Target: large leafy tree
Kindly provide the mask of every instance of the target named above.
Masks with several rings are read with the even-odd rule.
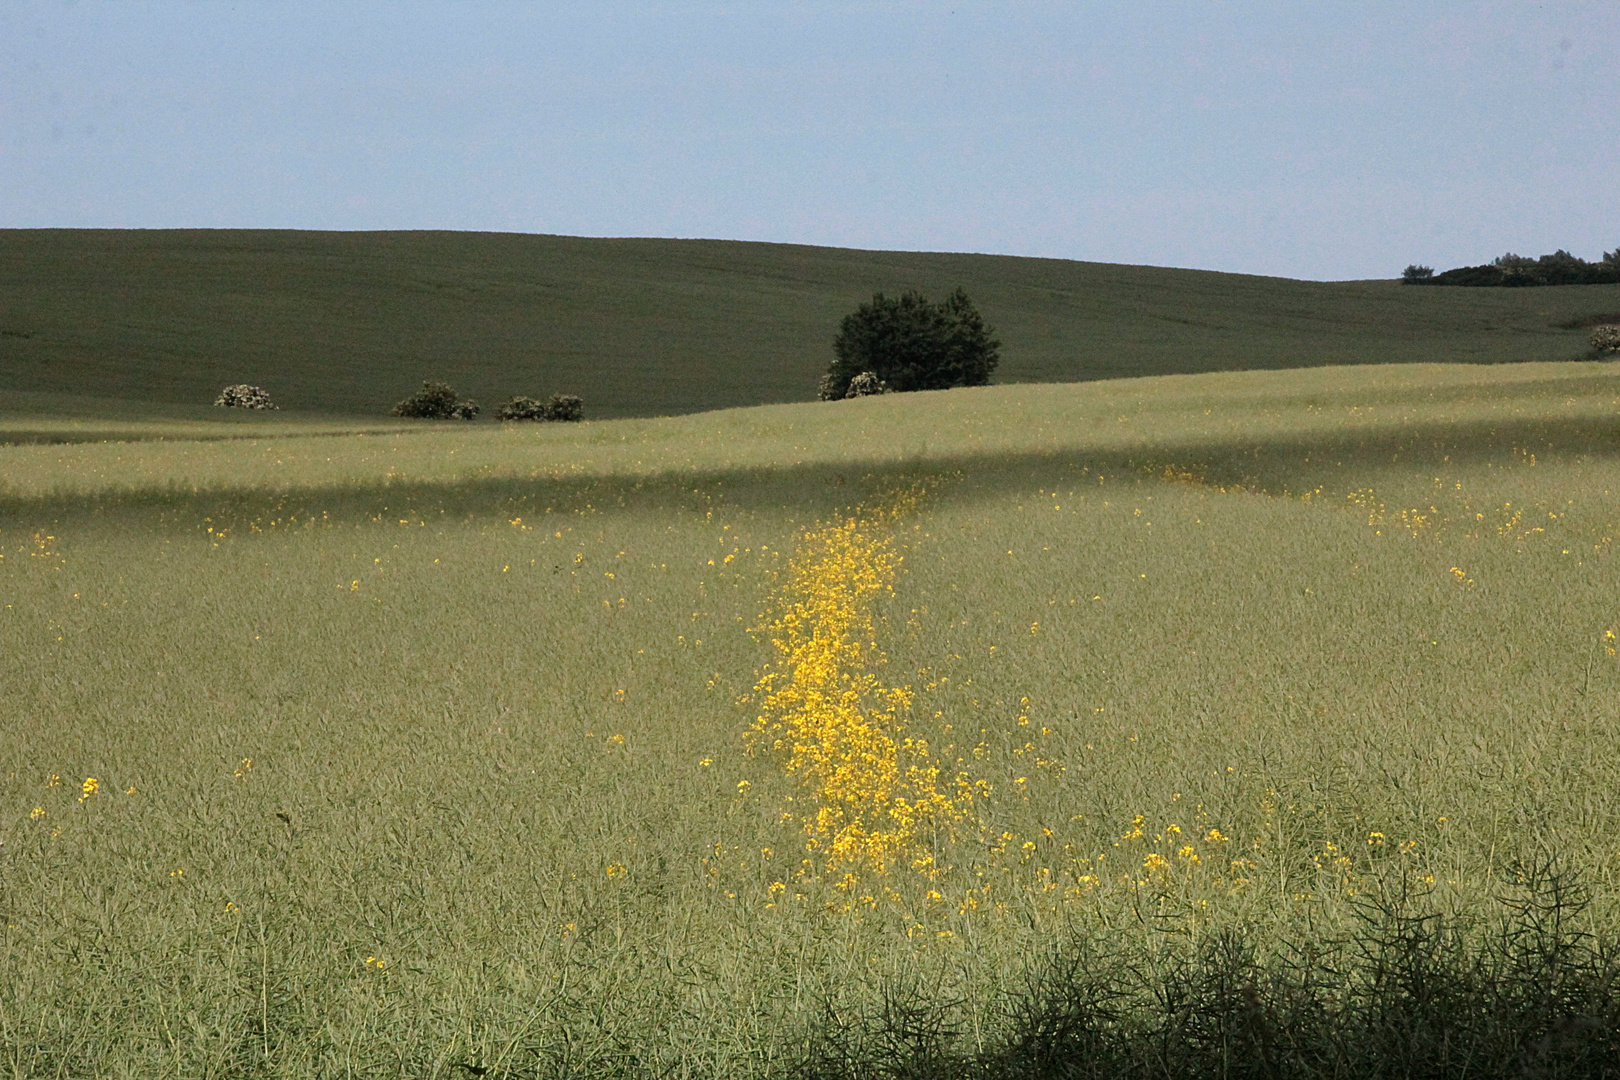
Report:
[[[912,290],[893,298],[878,293],[843,320],[834,344],[835,358],[822,382],[821,396],[825,399],[845,398],[852,379],[863,372],[872,372],[893,392],[985,385],[998,364],[1000,343],[964,291],[959,288],[939,304]]]

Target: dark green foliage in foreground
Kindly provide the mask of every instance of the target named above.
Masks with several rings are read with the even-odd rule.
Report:
[[[31,395],[29,410],[107,416],[111,400],[206,407],[222,385],[246,382],[272,386],[282,410],[362,417],[385,415],[406,387],[430,371],[479,401],[502,401],[520,387],[567,387],[589,400],[593,420],[811,400],[827,362],[828,330],[876,290],[944,295],[960,284],[993,319],[1002,344],[998,383],[1065,382],[1151,375],[1375,363],[1564,361],[1586,355],[1588,319],[1620,310],[1620,285],[1547,289],[1409,289],[1392,280],[1319,282],[1200,271],[975,254],[888,252],[725,241],[589,238],[461,232],[314,232],[255,230],[0,230],[0,396]]]
[[[497,418],[503,421],[579,421],[583,419],[583,400],[575,395],[555,394],[547,401],[543,402],[536,399],[522,396],[514,396],[497,410]]]
[[[1264,958],[1235,931],[1218,932],[1187,958],[1151,961],[1117,955],[1092,939],[1069,947],[1008,1003],[1010,1037],[979,1052],[945,1020],[945,1006],[919,987],[890,995],[876,1014],[848,1018],[827,1008],[825,1025],[804,1048],[792,1073],[799,1080],[860,1080],[901,1077],[936,1080],[1202,1080],[1206,1078],[1431,1078],[1620,1077],[1620,950],[1577,929],[1586,896],[1567,874],[1544,865],[1514,882],[1501,925],[1483,931],[1416,905],[1406,888],[1362,905],[1363,924],[1349,941],[1294,941],[1290,951]]]
[[[900,392],[986,385],[999,363],[999,342],[966,293],[959,287],[937,305],[913,289],[891,298],[880,292],[843,319],[833,346],[836,356],[821,384],[820,395],[824,401],[847,397],[852,380],[865,372],[873,375],[891,391]]]
[[[390,415],[405,418],[430,419],[453,419],[474,420],[479,412],[479,407],[475,401],[459,399],[454,389],[447,384],[428,380],[417,393],[395,405]]]
[[[1402,277],[1403,284],[1488,287],[1511,287],[1577,285],[1599,285],[1620,283],[1620,247],[1595,262],[1588,262],[1562,249],[1536,259],[1509,253],[1499,257],[1487,265],[1456,268],[1436,275],[1429,267],[1408,266]]]

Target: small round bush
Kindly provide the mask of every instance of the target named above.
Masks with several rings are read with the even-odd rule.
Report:
[[[1591,343],[1598,352],[1606,357],[1612,357],[1620,353],[1620,325],[1599,325],[1592,330],[1591,337]]]
[[[546,419],[552,421],[577,422],[583,420],[583,400],[577,396],[565,394],[554,394],[545,405]]]
[[[278,408],[272,401],[267,391],[260,387],[249,384],[237,384],[224,387],[213,404],[218,407],[243,408],[257,410],[274,410]]]
[[[423,383],[422,390],[395,405],[391,415],[404,418],[473,420],[479,412],[479,406],[473,400],[458,400],[456,393],[448,384],[428,380]]]
[[[504,421],[580,421],[583,417],[583,399],[573,395],[555,394],[548,401],[542,402],[536,399],[522,396],[514,397],[500,407],[497,413],[498,418]]]
[[[883,394],[889,390],[887,386],[874,372],[866,371],[854,376],[849,383],[845,398],[853,398]]]
[[[546,419],[545,404],[533,398],[521,396],[515,396],[499,407],[496,414],[498,419],[504,421],[542,421]]]

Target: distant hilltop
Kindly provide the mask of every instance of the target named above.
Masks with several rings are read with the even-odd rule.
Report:
[[[0,393],[97,397],[209,410],[224,386],[256,386],[285,412],[381,418],[428,380],[448,383],[463,397],[495,405],[513,395],[565,392],[585,399],[592,419],[677,414],[740,406],[814,400],[843,318],[875,293],[945,296],[963,288],[1002,341],[995,383],[1068,382],[1157,375],[1374,363],[1573,360],[1588,352],[1587,334],[1571,328],[1620,311],[1620,288],[1537,290],[1409,290],[1390,280],[1321,282],[1193,270],[979,254],[876,251],[719,240],[621,239],[446,231],[342,232],[275,230],[0,230]]]

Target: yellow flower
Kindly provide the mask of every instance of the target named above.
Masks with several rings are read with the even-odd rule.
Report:
[[[34,806],[30,813],[30,819],[34,821],[38,821],[42,819],[46,816],[46,812],[42,806]]]
[[[1168,861],[1157,853],[1150,853],[1144,860],[1143,865],[1143,869],[1149,872],[1153,872],[1165,869],[1169,865]]]
[[[874,597],[891,592],[899,562],[892,540],[877,529],[917,499],[915,493],[902,496],[896,509],[863,513],[805,532],[792,560],[776,618],[768,627],[777,662],[761,670],[754,690],[761,711],[750,731],[751,746],[766,744],[788,752],[784,771],[797,777],[815,809],[802,814],[808,850],[819,855],[829,871],[860,864],[880,874],[902,858],[921,869],[931,864],[931,854],[916,843],[922,828],[931,825],[954,825],[964,820],[973,785],[964,775],[945,783],[926,740],[907,735],[901,716],[913,701],[910,688],[885,686],[874,672],[884,661],[875,641]]]
[[[99,791],[99,782],[97,778],[93,777],[87,777],[83,782],[79,799],[80,803],[86,800]]]
[[[1211,828],[1206,835],[1205,840],[1212,843],[1226,842],[1227,838],[1216,828]]]

